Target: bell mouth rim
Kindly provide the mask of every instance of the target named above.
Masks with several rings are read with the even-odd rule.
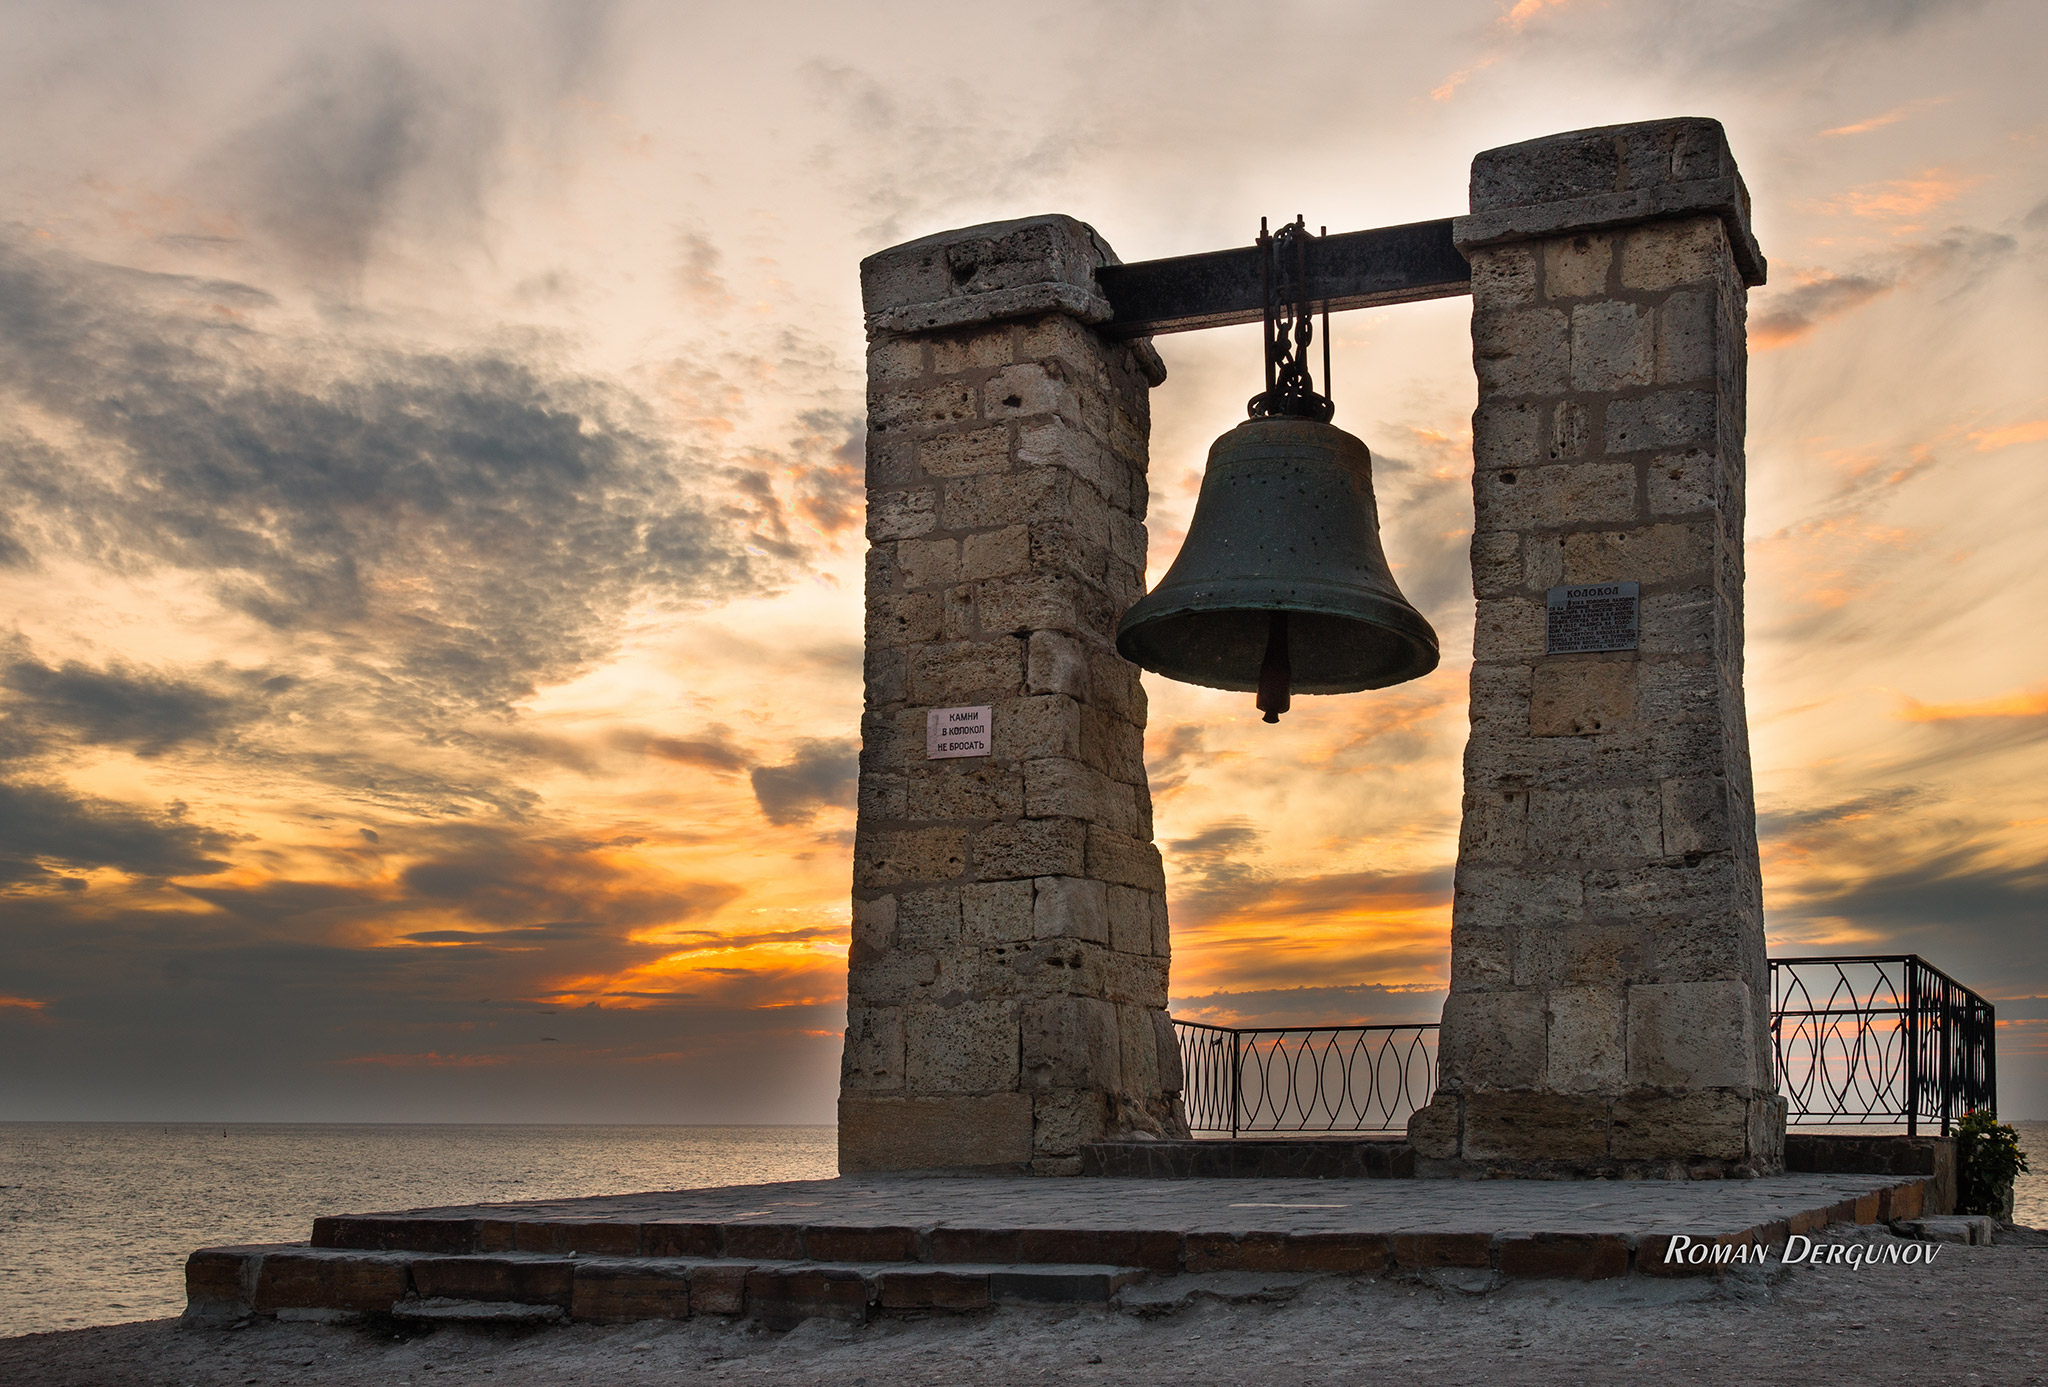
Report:
[[[1339,683],[1296,683],[1292,692],[1307,695],[1344,694],[1389,687],[1427,676],[1439,667],[1442,655],[1436,634],[1425,618],[1404,603],[1366,592],[1363,603],[1358,589],[1311,582],[1293,584],[1302,597],[1274,607],[1272,581],[1248,579],[1207,584],[1201,593],[1155,605],[1151,593],[1134,604],[1119,622],[1115,642],[1119,655],[1148,671],[1181,683],[1236,692],[1255,691],[1257,680],[1222,682],[1184,677],[1159,668],[1138,627],[1178,617],[1230,611],[1280,611],[1329,617],[1391,634],[1408,642],[1412,657],[1380,677]],[[1260,590],[1255,594],[1241,591],[1255,582]],[[1316,601],[1318,588],[1330,596]],[[1262,600],[1255,603],[1244,600],[1254,595]]]

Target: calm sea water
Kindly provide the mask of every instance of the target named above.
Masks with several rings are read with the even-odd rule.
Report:
[[[665,1127],[344,1125],[189,1125],[0,1123],[0,1336],[164,1317],[183,1309],[182,1263],[191,1249],[210,1244],[302,1241],[316,1214],[765,1182],[830,1176],[837,1162],[833,1127]],[[2016,1217],[2021,1223],[2048,1228],[2048,1123],[2017,1123],[2035,1168],[2018,1182]]]
[[[776,1127],[384,1125],[159,1125],[92,1123],[0,1123],[0,1336],[164,1317],[183,1310],[183,1261],[192,1249],[211,1244],[303,1241],[316,1214],[765,1182],[831,1176],[837,1167],[834,1127]]]

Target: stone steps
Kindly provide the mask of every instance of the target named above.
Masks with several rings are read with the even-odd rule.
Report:
[[[860,1262],[725,1259],[655,1256],[591,1256],[514,1252],[451,1254],[328,1248],[289,1244],[202,1249],[187,1260],[188,1321],[222,1323],[257,1315],[294,1319],[330,1319],[383,1314],[416,1321],[619,1323],[707,1314],[742,1316],[783,1328],[815,1316],[856,1323],[887,1312],[975,1311],[1008,1304],[1107,1304],[1119,1290],[1148,1276],[1144,1268],[1101,1264]]]

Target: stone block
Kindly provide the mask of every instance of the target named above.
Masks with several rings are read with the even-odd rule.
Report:
[[[867,605],[866,635],[871,646],[899,646],[936,639],[942,630],[943,606],[937,594],[927,592],[880,596],[870,599]]]
[[[1528,731],[1534,737],[1588,736],[1611,733],[1632,727],[1634,719],[1637,664],[1634,660],[1551,658],[1534,668],[1529,698]]]
[[[574,1260],[491,1256],[428,1257],[415,1257],[410,1264],[411,1287],[423,1298],[556,1305],[567,1311],[572,1303]]]
[[[991,529],[1016,524],[1058,523],[1072,517],[1073,477],[1057,469],[1039,469],[1022,472],[958,478],[945,483],[939,506],[938,525],[950,530]]]
[[[1625,237],[1621,259],[1621,283],[1625,289],[1644,291],[1666,290],[1681,285],[1719,281],[1728,271],[1730,252],[1726,229],[1718,217],[1703,216],[1649,223],[1630,230]]]
[[[1618,869],[1594,869],[1584,874],[1584,907],[1589,916],[1616,919],[1656,919],[1687,915],[1702,919],[1723,918],[1737,901],[1733,864],[1725,858],[1711,857],[1696,862],[1670,861]]]
[[[1662,856],[1662,832],[1659,794],[1654,787],[1609,786],[1569,791],[1537,790],[1528,796],[1527,848],[1531,861],[1564,864],[1655,858]]]
[[[699,1314],[738,1315],[744,1313],[746,1278],[754,1268],[748,1263],[737,1262],[691,1267],[689,1274],[692,1312]]]
[[[1514,986],[1514,948],[1518,932],[1514,930],[1454,924],[1451,933],[1451,986],[1456,990],[1481,992]]]
[[[1541,655],[1545,642],[1545,608],[1543,602],[1520,598],[1482,599],[1477,605],[1473,641],[1474,660],[1491,662],[1500,661],[1524,663]]]
[[[636,1258],[631,1260],[596,1259],[580,1260],[574,1269],[570,1318],[581,1323],[616,1324],[658,1319],[683,1320],[691,1315],[690,1274],[688,1267]]]
[[[1455,872],[1454,919],[1458,925],[1481,928],[1510,928],[1559,924],[1576,920],[1585,909],[1585,896],[1580,874],[1574,871],[1531,871],[1461,862]]]
[[[1493,1235],[1487,1232],[1421,1232],[1392,1234],[1388,1239],[1394,1265],[1403,1269],[1447,1268],[1488,1268],[1491,1262]]]
[[[1099,264],[1116,262],[1092,228],[1068,216],[1048,215],[993,223],[939,233],[881,251],[865,259],[860,266],[863,307],[871,315],[957,298],[985,299],[1043,284],[1061,284],[1093,292],[1093,271]]]
[[[1605,300],[1577,305],[1572,311],[1570,337],[1571,386],[1574,390],[1608,392],[1649,384],[1655,375],[1655,319],[1649,308],[1623,301]]]
[[[1040,570],[981,582],[978,594],[982,624],[985,630],[1026,633],[1046,629],[1082,634],[1113,628],[1115,619],[1106,594],[1100,588],[1069,573]]]
[[[949,538],[933,540],[904,540],[897,546],[896,561],[905,585],[911,589],[949,586],[959,582],[959,541]]]
[[[1705,452],[1688,452],[1653,458],[1646,466],[1647,490],[1650,517],[1659,519],[1699,515],[1713,510],[1717,504],[1719,462],[1713,455]]]
[[[1484,531],[1473,534],[1470,550],[1470,561],[1474,594],[1480,598],[1519,595],[1525,584],[1521,534],[1509,531]]]
[[[871,430],[865,436],[864,456],[866,485],[871,493],[879,493],[887,489],[905,486],[923,479],[915,465],[913,440]]]
[[[1553,309],[1532,307],[1496,312],[1475,312],[1473,322],[1474,364],[1482,390],[1503,397],[1552,394],[1562,391],[1574,369],[1570,324],[1563,313]]]
[[[1609,1124],[1608,1101],[1605,1096],[1511,1091],[1483,1088],[1465,1093],[1464,1154],[1473,1161],[1597,1162],[1606,1156]]]
[[[1719,775],[1668,779],[1660,785],[1664,853],[1668,856],[1726,851],[1731,845],[1727,782]]]
[[[1551,301],[1606,295],[1608,289],[1615,237],[1611,234],[1587,233],[1574,236],[1550,239],[1542,243],[1541,252],[1544,271],[1544,296]]]
[[[1030,566],[1029,529],[1023,525],[1008,525],[996,530],[966,536],[961,541],[961,556],[958,573],[960,582],[974,582],[1024,573]]]
[[[895,924],[895,940],[903,947],[920,952],[936,954],[942,952],[959,939],[961,932],[961,890],[958,886],[906,892],[899,895]]]
[[[877,952],[893,945],[897,900],[893,894],[869,899],[856,898],[852,903],[851,946],[854,951]]]
[[[857,838],[855,846],[855,872],[857,889],[874,890],[917,882],[944,882],[959,877],[966,867],[968,830],[953,828],[875,829]]]
[[[878,543],[924,535],[938,526],[938,494],[932,487],[870,492],[867,504],[866,533],[870,540]]]
[[[1120,782],[1133,785],[1146,785],[1143,729],[1125,718],[1107,710],[1084,704],[1080,711],[1080,758],[1089,765]]]
[[[1033,934],[1040,939],[1082,939],[1101,944],[1110,943],[1107,894],[1109,889],[1102,881],[1071,877],[1042,877],[1035,880]]]
[[[934,428],[964,422],[977,417],[972,386],[957,380],[921,385],[870,388],[868,415],[870,428],[881,431]]]
[[[1749,988],[1740,980],[1707,980],[1679,983],[1634,985],[1628,989],[1628,1083],[1637,1088],[1745,1088],[1759,1081]]]
[[[1623,1095],[1614,1103],[1611,1149],[1616,1159],[1651,1161],[1740,1161],[1749,1154],[1747,1133],[1748,1105],[1742,1094],[1709,1090],[1677,1094],[1646,1092]]]
[[[1713,381],[1719,368],[1719,344],[1717,340],[1717,300],[1704,291],[1689,291],[1672,294],[1656,311],[1656,383],[1670,385]]]
[[[1639,641],[1642,652],[1652,654],[1711,654],[1715,647],[1715,597],[1712,588],[1702,585],[1677,592],[1653,594],[1641,599],[1639,610]]]
[[[1107,885],[1105,891],[1105,905],[1110,945],[1119,951],[1147,955],[1154,953],[1153,904],[1155,899],[1151,893],[1142,889],[1119,885]]]
[[[1163,894],[1165,888],[1162,858],[1153,842],[1125,835],[1100,825],[1088,825],[1086,832],[1086,875],[1100,881],[1143,889]]]
[[[859,1092],[897,1090],[904,1084],[904,1050],[902,1012],[898,1007],[876,1007],[849,1003],[842,1064],[842,1089]]]
[[[1034,937],[1034,888],[1030,879],[968,884],[962,887],[962,930],[965,940],[976,945],[1016,942]]]
[[[1498,469],[1474,475],[1477,531],[1517,531],[1633,521],[1639,516],[1636,469],[1631,465],[1605,463],[1548,464]]]
[[[1023,1169],[1032,1158],[1033,1098],[1021,1092],[973,1095],[888,1098],[842,1095],[839,1106],[840,1168],[842,1174],[911,1169]]]
[[[1618,400],[1608,405],[1602,449],[1610,455],[1650,450],[1677,449],[1715,444],[1719,419],[1716,397],[1707,391],[1674,389],[1661,391],[1647,397]]]
[[[983,881],[1050,876],[1091,876],[1084,868],[1088,829],[1082,822],[1066,819],[1026,819],[1015,822],[994,824],[976,831],[973,842],[973,862],[976,876]]]
[[[1090,665],[1087,648],[1080,638],[1062,631],[1038,630],[1030,635],[1028,645],[1026,687],[1029,694],[1052,693],[1066,694],[1078,699],[1088,698],[1090,688]]]
[[[900,336],[879,336],[869,341],[866,362],[869,381],[897,383],[916,379],[929,373],[926,344],[919,339]]]
[[[1068,695],[1049,694],[1028,696],[993,705],[995,757],[1020,761],[1034,758],[1055,757],[1078,758],[1081,753],[1081,705]]]
[[[1035,1149],[1040,1156],[1073,1157],[1077,1163],[1079,1150],[1085,1143],[1102,1140],[1109,1131],[1110,1095],[1099,1089],[1059,1089],[1038,1093],[1032,1097],[1035,1128]],[[1078,1174],[1078,1162],[1072,1172]]]
[[[1116,1007],[1106,1001],[1084,996],[1060,995],[1027,1002],[1021,1010],[1022,1072],[1023,1088],[1042,1093],[1065,1089],[1116,1088],[1120,1081],[1119,1064],[1121,1049]]]
[[[886,1270],[877,1277],[878,1304],[885,1309],[911,1310],[972,1311],[986,1309],[991,1305],[989,1273],[935,1268],[919,1268],[914,1270]]]
[[[385,1314],[408,1292],[407,1262],[403,1255],[356,1252],[340,1255],[323,1251],[282,1249],[264,1252],[257,1267],[248,1307],[258,1314],[274,1314],[283,1309],[313,1308],[341,1312]]]
[[[906,779],[906,816],[925,819],[965,819],[1013,817],[1024,813],[1025,786],[1023,774],[1013,766],[1005,766],[986,758],[955,758],[921,763],[916,774]]]
[[[1460,860],[1487,863],[1519,864],[1525,856],[1528,802],[1526,795],[1517,791],[1489,791],[1466,794],[1464,802],[1459,851]]]
[[[1647,584],[1667,583],[1686,578],[1705,579],[1714,555],[1712,526],[1704,524],[1663,523],[1631,530],[1582,532],[1564,537],[1564,582],[1575,585],[1616,581],[1637,581]]]
[[[1002,1000],[981,1002],[958,1000],[949,1005],[914,1005],[903,1009],[906,1090],[920,1094],[989,1093],[1016,1089],[1018,1081],[1018,1016],[1014,1004]]]
[[[1641,925],[1579,920],[1559,927],[1522,929],[1515,936],[1512,970],[1514,986],[1540,989],[1583,984],[1612,984],[1648,974],[1649,965]]]
[[[1473,455],[1478,469],[1520,468],[1538,465],[1545,457],[1548,413],[1541,405],[1529,401],[1483,400],[1473,416]]]
[[[983,413],[986,418],[999,419],[1044,415],[1052,415],[1077,429],[1083,426],[1082,399],[1066,363],[1059,358],[1013,365],[999,371],[983,385]]]
[[[1534,302],[1536,292],[1536,255],[1528,246],[1504,246],[1475,252],[1470,258],[1475,308],[1499,308]]]
[[[1556,1092],[1615,1092],[1626,1078],[1625,1028],[1627,1011],[1626,993],[1619,985],[1600,987],[1557,987],[1548,991],[1548,1046],[1544,1086]]]
[[[930,476],[950,479],[1006,471],[1010,465],[1010,440],[1007,426],[998,425],[919,439],[914,447],[917,464]]]
[[[1499,1269],[1504,1276],[1535,1278],[1610,1279],[1627,1275],[1631,1253],[1624,1235],[1609,1233],[1509,1233],[1498,1240]]]
[[[1499,1087],[1531,1087],[1542,1081],[1546,1060],[1545,1025],[1540,996],[1521,992],[1452,993],[1446,999],[1441,1032],[1440,1084],[1463,1085],[1476,1082]]]

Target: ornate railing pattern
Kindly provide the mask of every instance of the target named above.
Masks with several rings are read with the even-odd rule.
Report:
[[[1970,1108],[1996,1106],[1995,1009],[1990,1002],[1915,955],[1783,958],[1770,960],[1773,1001],[1772,1029],[1777,1081],[1789,1104],[1789,1123],[1803,1126],[1902,1125],[1916,1135],[1922,1122],[1937,1123],[1942,1134]]]
[[[1409,1115],[1430,1100],[1436,1083],[1436,1024],[1239,1029],[1175,1020],[1184,1072],[1183,1099],[1191,1129],[1198,1132],[1404,1132]]]
[[[1915,955],[1771,959],[1775,1072],[1794,1126],[1900,1126],[1916,1134],[1922,1122],[1937,1123],[1943,1135],[1969,1108],[1996,1106],[1995,1012],[1991,1003]],[[1436,1023],[1240,1029],[1175,1019],[1184,1076],[1182,1096],[1191,1130],[1202,1133],[1402,1132],[1411,1113],[1431,1099],[1437,1081]]]

